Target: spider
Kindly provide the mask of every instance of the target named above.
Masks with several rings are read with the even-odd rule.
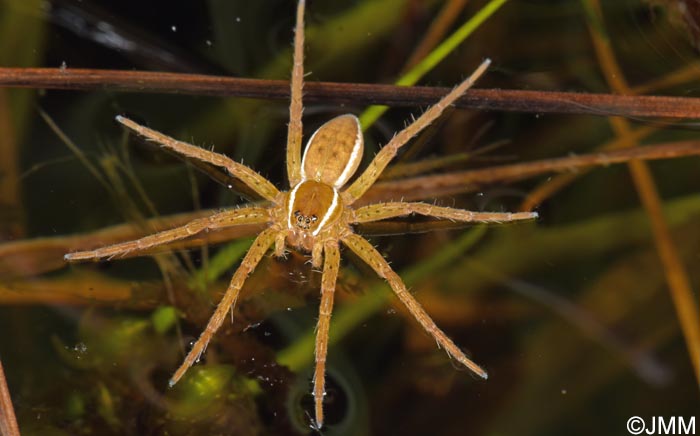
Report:
[[[323,426],[323,398],[325,394],[325,369],[330,322],[340,261],[340,245],[347,247],[386,281],[399,299],[422,326],[450,356],[482,378],[487,379],[487,373],[463,353],[457,345],[440,330],[381,254],[364,238],[354,232],[353,225],[415,214],[463,222],[502,222],[537,218],[537,213],[501,213],[475,212],[418,202],[386,202],[357,207],[352,206],[373,185],[400,148],[437,118],[485,72],[491,62],[487,59],[465,80],[390,140],[378,153],[363,172],[348,187],[348,182],[358,169],[363,151],[363,137],[358,118],[350,114],[336,117],[322,125],[309,139],[302,157],[302,111],[304,20],[305,0],[300,0],[297,4],[286,159],[290,191],[280,191],[272,183],[252,169],[225,156],[172,138],[118,115],[116,120],[138,134],[176,153],[223,168],[266,200],[266,205],[255,205],[219,212],[204,218],[194,220],[182,226],[150,235],[139,239],[92,250],[65,254],[65,260],[72,261],[110,259],[189,237],[204,231],[249,224],[267,225],[257,236],[232,278],[231,282],[204,330],[168,383],[173,386],[200,357],[236,301],[243,284],[269,249],[273,249],[276,256],[283,257],[287,246],[311,255],[312,266],[322,269],[321,298],[315,345],[315,367],[313,382],[316,429]]]

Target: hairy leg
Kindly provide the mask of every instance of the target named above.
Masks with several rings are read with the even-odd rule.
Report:
[[[285,245],[286,247],[285,240],[287,235],[287,231],[278,231],[277,235],[275,236],[275,240],[274,253],[276,257],[281,258],[285,257]]]
[[[233,160],[222,154],[211,151],[183,142],[151,129],[140,125],[129,119],[121,116],[116,116],[117,121],[146,138],[159,144],[164,147],[182,155],[203,161],[227,170],[231,176],[237,177],[239,179],[263,198],[274,202],[280,193],[272,183],[250,168]]]
[[[259,234],[234,274],[227,290],[208,323],[206,327],[185,358],[183,362],[171,378],[169,383],[172,387],[200,357],[206,348],[213,336],[220,327],[227,314],[232,308],[247,277],[256,267],[264,255],[274,242],[277,231],[268,228]]]
[[[372,186],[401,147],[441,115],[443,111],[466,92],[485,71],[490,64],[490,60],[486,60],[464,81],[446,95],[437,103],[431,107],[412,123],[393,137],[377,154],[362,174],[342,193],[345,204],[350,204],[359,198]]]
[[[418,202],[389,202],[385,203],[377,203],[361,207],[355,210],[353,224],[370,222],[414,214],[465,222],[507,222],[519,220],[535,219],[539,215],[535,212],[502,213],[494,212],[476,212],[465,210],[438,206],[426,203]]]
[[[302,115],[303,111],[302,96],[303,89],[304,37],[304,16],[305,0],[299,0],[296,15],[296,22],[294,44],[293,67],[291,81],[291,90],[290,117],[288,127],[287,152],[287,169],[290,186],[290,188],[296,186],[301,180],[301,153],[302,131]]]
[[[256,207],[243,208],[228,210],[207,217],[196,219],[182,226],[160,232],[135,240],[112,245],[88,251],[83,251],[65,254],[64,259],[68,261],[93,260],[116,257],[130,253],[144,251],[157,246],[189,237],[206,230],[221,229],[238,225],[249,224],[261,224],[270,220],[269,209]]]
[[[315,370],[313,379],[314,383],[313,393],[315,402],[316,427],[320,429],[322,427],[324,419],[323,412],[323,399],[325,395],[325,373],[328,344],[330,322],[333,306],[333,302],[340,261],[340,255],[338,246],[336,241],[329,241],[324,244],[324,266],[322,278],[321,295],[321,299],[317,329],[316,333],[315,356]]]
[[[386,280],[397,296],[415,318],[422,326],[437,342],[439,347],[444,348],[448,354],[482,378],[487,378],[487,372],[471,360],[441,331],[419,303],[409,292],[399,276],[391,268],[388,263],[376,249],[364,238],[355,234],[350,234],[342,238],[342,242],[375,271],[378,275]]]

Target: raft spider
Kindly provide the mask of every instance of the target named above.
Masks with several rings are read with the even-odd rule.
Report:
[[[92,250],[65,254],[66,261],[110,259],[189,237],[207,230],[250,224],[267,224],[266,228],[259,233],[233,276],[229,286],[204,330],[170,380],[173,386],[199,358],[235,303],[245,280],[272,246],[276,256],[283,256],[287,246],[311,254],[313,267],[322,268],[321,297],[315,349],[315,370],[313,376],[316,428],[323,426],[323,404],[328,336],[335,289],[340,263],[340,244],[345,245],[387,282],[406,308],[448,354],[482,378],[487,378],[487,373],[464,354],[436,325],[379,252],[364,238],[354,232],[352,225],[414,214],[465,222],[502,222],[536,218],[536,213],[500,213],[474,212],[418,202],[389,202],[372,204],[356,208],[352,205],[373,185],[400,148],[438,117],[484,73],[491,61],[485,60],[470,76],[403,130],[397,133],[379,152],[364,171],[347,187],[347,183],[357,170],[363,153],[363,138],[358,118],[350,114],[337,117],[322,125],[309,139],[302,158],[301,154],[304,22],[305,0],[300,0],[297,5],[286,161],[290,191],[280,191],[272,183],[250,168],[217,153],[179,141],[120,116],[116,120],[130,129],[163,147],[187,157],[200,160],[225,169],[270,203],[265,206],[252,206],[223,211],[204,218],[194,220],[182,226],[150,235],[139,239]]]

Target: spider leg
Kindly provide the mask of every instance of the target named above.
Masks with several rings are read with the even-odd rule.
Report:
[[[333,307],[335,287],[340,263],[340,255],[338,246],[336,241],[327,241],[323,247],[325,260],[322,278],[321,293],[321,301],[319,311],[319,316],[316,335],[315,352],[315,358],[314,385],[313,392],[315,403],[316,426],[320,429],[322,427],[324,419],[323,412],[323,399],[325,395],[325,373],[329,334],[330,322]]]
[[[441,115],[444,110],[465,93],[486,70],[491,62],[487,59],[464,81],[456,87],[404,129],[396,134],[377,154],[365,170],[342,194],[345,204],[350,204],[359,198],[372,186],[401,147]]]
[[[375,271],[378,275],[386,280],[396,295],[426,331],[434,337],[440,347],[444,348],[448,354],[479,376],[485,379],[489,376],[484,370],[471,360],[441,331],[419,303],[408,291],[405,285],[397,273],[393,271],[388,263],[376,249],[364,238],[355,234],[349,234],[342,238],[342,242]]]
[[[291,88],[290,117],[288,127],[287,152],[287,170],[290,187],[296,186],[301,180],[301,153],[302,131],[302,117],[303,109],[302,98],[304,67],[303,69],[304,57],[304,16],[305,0],[299,0],[296,15],[296,22],[294,44],[293,65],[291,81]]]
[[[228,312],[235,303],[242,287],[247,277],[256,267],[264,255],[274,242],[277,230],[269,228],[262,231],[255,240],[233,276],[229,286],[227,290],[210,319],[206,327],[185,358],[183,362],[170,379],[169,385],[172,386],[179,381],[185,373],[200,357],[205,350],[208,344],[225,319]]]
[[[280,193],[272,183],[262,176],[250,168],[233,160],[222,154],[207,150],[175,139],[159,132],[138,124],[131,120],[122,116],[117,116],[116,120],[125,126],[146,138],[157,143],[163,147],[185,156],[203,161],[225,169],[232,175],[239,179],[263,198],[274,202]]]
[[[248,207],[224,211],[207,217],[196,219],[182,226],[160,232],[138,239],[108,246],[88,251],[83,251],[66,254],[63,258],[67,261],[96,260],[123,255],[128,253],[144,251],[153,247],[189,237],[206,230],[219,229],[239,225],[264,223],[270,220],[269,210],[261,207]]]
[[[281,258],[285,258],[285,240],[287,236],[287,231],[279,231],[275,238],[275,242],[274,253],[276,257]]]
[[[477,212],[447,207],[436,206],[431,204],[419,202],[389,202],[385,203],[377,203],[361,207],[355,210],[353,224],[370,222],[413,214],[413,213],[432,217],[448,219],[455,221],[472,222],[507,222],[519,220],[533,219],[539,217],[536,212],[501,213],[495,212]]]

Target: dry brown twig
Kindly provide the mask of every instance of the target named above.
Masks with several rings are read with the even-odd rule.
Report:
[[[20,434],[10,395],[5,376],[4,370],[2,365],[2,361],[0,361],[0,435],[7,436],[19,436]]]
[[[650,221],[651,229],[662,266],[665,273],[670,294],[694,370],[696,381],[700,386],[700,314],[688,274],[672,238],[670,229],[663,211],[662,202],[650,169],[644,161],[632,160],[628,163],[631,176]],[[602,10],[599,0],[586,0],[590,8],[589,21],[589,30],[600,66],[608,84],[615,93],[622,95],[629,95],[631,91],[606,34]],[[627,120],[612,116],[609,121],[617,136],[621,138],[628,138],[624,145],[633,148],[639,144],[633,137],[632,127]]]
[[[0,68],[0,87],[75,90],[107,90],[123,92],[189,94],[222,97],[241,97],[282,100],[289,100],[290,94],[288,82],[283,80],[270,80],[162,72],[82,69],[30,68]],[[457,107],[484,110],[567,114],[617,115],[631,117],[653,117],[675,119],[700,119],[700,98],[661,96],[631,96],[604,94],[496,89],[471,89],[453,104]],[[381,104],[395,107],[428,105],[436,101],[448,92],[449,88],[416,86],[410,87],[377,84],[310,82],[304,86],[304,99],[308,103],[372,105]]]

